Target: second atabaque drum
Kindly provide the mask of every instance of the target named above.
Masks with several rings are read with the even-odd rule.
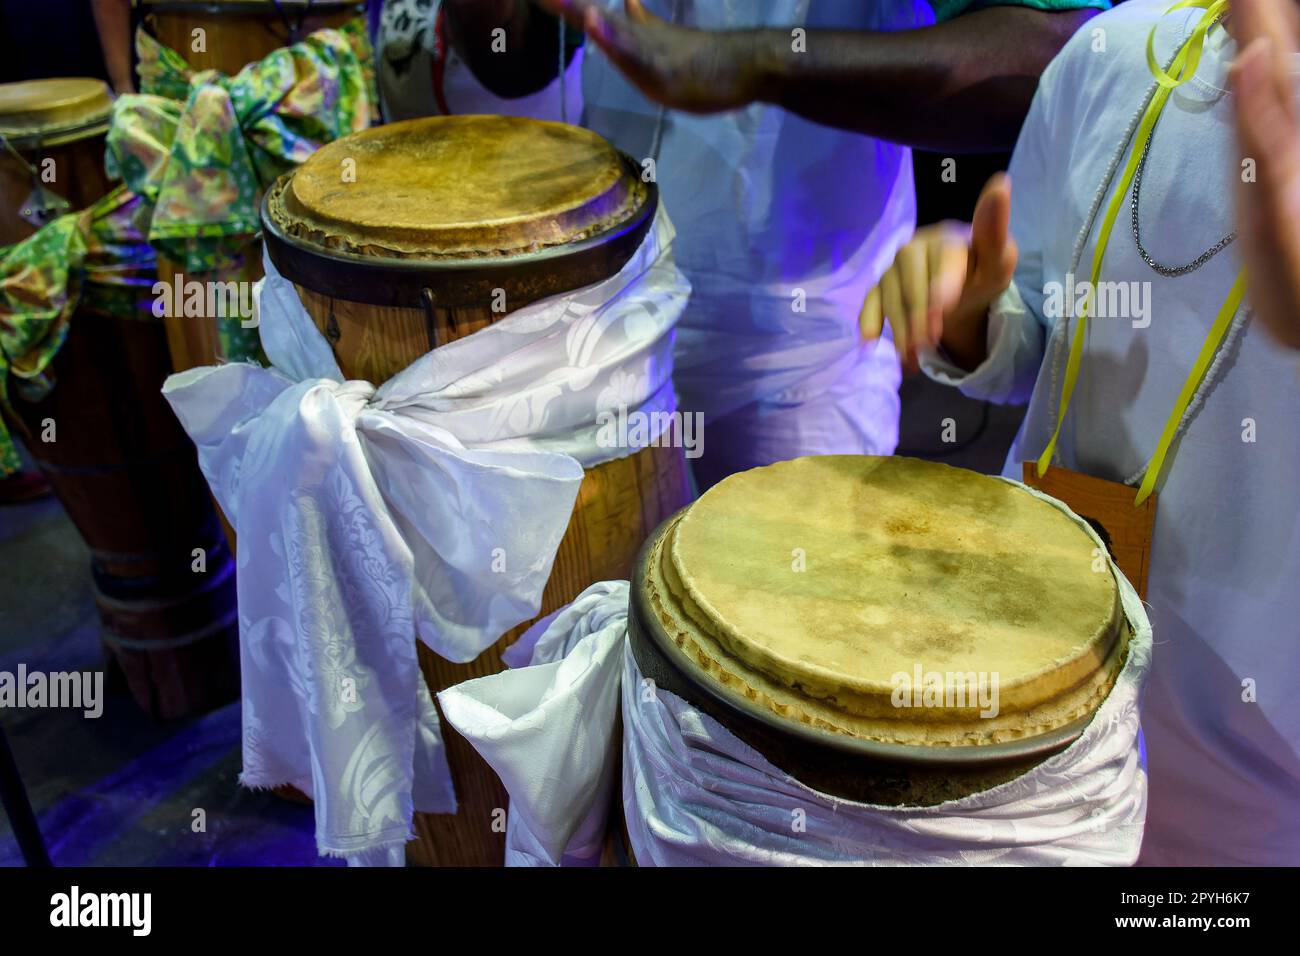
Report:
[[[345,376],[380,384],[432,349],[468,335],[541,298],[571,291],[610,277],[632,256],[650,229],[657,206],[655,184],[642,182],[634,162],[588,130],[556,123],[507,117],[467,116],[413,120],[370,130],[329,144],[269,190],[262,210],[267,248],[279,272],[296,284],[305,306],[329,342]],[[640,545],[658,524],[690,499],[688,470],[681,448],[653,447],[588,469],[544,593],[541,615],[559,609],[595,581],[629,577]],[[444,720],[443,727],[460,807],[458,814],[416,814],[417,839],[407,848],[410,861],[422,864],[494,865],[503,862],[506,794],[494,772]],[[455,664],[418,645],[421,667],[432,691],[502,670],[501,653],[525,631],[526,624],[509,632],[469,664]]]
[[[143,25],[160,42],[183,56],[191,71],[216,70],[232,77],[249,64],[301,40],[316,30],[340,27],[364,13],[364,3],[353,0],[142,0]],[[223,346],[216,316],[192,317],[165,317],[173,367],[178,371],[231,359]],[[176,285],[178,276],[188,280],[254,283],[261,275],[261,250],[254,241],[245,249],[241,264],[226,273],[187,274],[181,265],[163,254],[158,261],[159,277],[165,284]],[[233,534],[227,534],[233,547]]]
[[[31,397],[11,378],[7,414],[91,551],[95,597],[112,685],[124,684],[143,710],[160,720],[189,717],[236,699],[239,689],[237,621],[234,568],[196,460],[195,451],[160,392],[171,367],[164,327],[150,314],[150,303],[101,286],[89,268],[65,340],[45,374],[54,382],[49,392]],[[104,140],[112,104],[108,88],[99,80],[68,78],[0,85],[0,134],[9,148],[0,150],[0,246],[26,238],[37,230],[23,210],[38,189],[80,211],[111,191],[104,167]],[[121,262],[118,276],[149,289],[152,268]]]
[[[84,209],[109,191],[110,185],[104,166],[104,141],[112,106],[111,92],[103,81],[86,78],[59,78],[0,84],[0,248],[30,237],[39,227],[62,212]]]
[[[146,26],[162,43],[182,54],[193,71],[215,69],[230,75],[275,50],[299,41],[315,30],[338,27],[363,13],[364,3],[343,0],[183,0],[142,0]]]

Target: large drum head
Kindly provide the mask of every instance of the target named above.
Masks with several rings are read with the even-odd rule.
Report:
[[[25,148],[39,144],[48,146],[87,137],[107,130],[112,107],[112,99],[108,86],[100,80],[85,78],[58,78],[0,84],[0,134],[16,148]]]
[[[628,174],[618,153],[607,141],[585,129],[559,123],[500,116],[459,116],[413,120],[372,129],[323,147],[301,166],[283,193],[283,208],[293,234],[350,251],[386,255],[445,258],[512,255],[576,241],[626,219],[645,201],[645,189]]]
[[[653,183],[643,182],[633,161],[591,131],[559,123],[500,116],[458,116],[411,120],[358,133],[323,147],[269,191],[262,214],[271,255],[282,274],[315,291],[370,304],[420,308],[424,289],[440,307],[484,305],[495,288],[505,288],[514,307],[611,276],[635,250],[649,226],[657,199]]]
[[[780,767],[818,789],[871,803],[930,804],[976,792],[1015,776],[1075,740],[1107,696],[1126,657],[1128,631],[1110,566],[1094,556],[1095,542],[1069,514],[1013,484],[938,464],[902,458],[828,456],[791,460],[730,477],[658,530],[643,551],[634,589],[629,627],[634,656],[646,676],[712,714]]]

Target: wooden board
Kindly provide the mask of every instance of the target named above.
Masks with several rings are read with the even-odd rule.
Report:
[[[1034,462],[1025,462],[1023,466],[1024,483],[1062,501],[1097,529],[1108,546],[1114,560],[1142,599],[1146,598],[1151,546],[1154,529],[1157,496],[1153,493],[1141,506],[1135,506],[1136,488],[1054,466],[1039,478]]]

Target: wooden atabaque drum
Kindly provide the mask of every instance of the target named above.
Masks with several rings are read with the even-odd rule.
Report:
[[[317,30],[340,27],[358,16],[364,7],[364,3],[323,0],[221,0],[217,2],[178,2],[174,0],[143,0],[145,27],[162,43],[182,55],[193,71],[214,69],[231,76],[278,49],[289,46]],[[223,356],[215,315],[197,321],[192,317],[165,317],[174,368],[178,371],[219,362]],[[188,279],[253,282],[261,277],[261,251],[253,244],[238,274],[187,276]],[[174,286],[176,274],[184,271],[179,265],[160,255],[158,265],[160,280]],[[202,44],[196,43],[196,31],[202,30]]]
[[[109,182],[104,167],[105,135],[109,125],[112,103],[109,87],[100,80],[81,78],[62,78],[0,84],[0,210],[0,247],[11,245],[29,236],[60,212],[52,204],[63,199],[69,211],[83,209],[108,192]]]
[[[465,116],[414,120],[377,128],[330,143],[270,188],[263,205],[264,239],[279,272],[296,284],[305,306],[327,338],[346,377],[382,383],[430,350],[474,332],[534,301],[580,288],[614,275],[637,249],[654,221],[658,191],[640,180],[634,163],[592,132],[562,124],[507,117]],[[652,447],[587,470],[540,607],[544,616],[568,603],[593,582],[629,577],[639,546],[652,530],[689,499],[688,471],[681,448]],[[494,772],[444,720],[443,728],[460,807],[457,815],[416,814],[417,839],[408,848],[408,859],[419,864],[501,864],[504,852],[503,814],[508,798]],[[502,670],[501,653],[527,629],[521,624],[469,664],[450,663],[418,644],[421,666],[431,691]],[[347,161],[354,162],[355,181],[342,181]]]
[[[259,60],[275,50],[295,43],[316,30],[339,27],[358,15],[365,4],[357,0],[213,0],[142,0],[146,26],[159,41],[182,55],[194,71],[214,69],[232,76],[247,64]],[[196,49],[195,30],[203,30],[202,49]]]
[[[11,420],[91,550],[94,591],[113,683],[125,683],[141,707],[157,718],[177,718],[207,710],[238,697],[238,643],[234,568],[191,443],[160,393],[171,368],[165,332],[145,301],[138,303],[138,314],[115,314],[95,308],[94,279],[87,278],[80,305],[71,320],[67,338],[48,370],[56,384],[39,402],[26,400],[16,379],[9,383]],[[79,210],[110,190],[103,163],[109,96],[102,82],[87,80],[47,80],[0,87],[0,129],[38,169],[47,157],[55,158],[55,188]],[[20,177],[0,160],[5,185],[0,228],[7,237],[29,232],[20,218],[21,189],[10,188]],[[204,562],[196,572],[195,548],[204,550]],[[55,440],[46,442],[47,424],[53,424]]]

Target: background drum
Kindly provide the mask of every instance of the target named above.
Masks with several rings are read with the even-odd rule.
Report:
[[[0,84],[0,207],[5,211],[0,220],[0,248],[21,241],[60,212],[83,209],[108,192],[110,187],[104,168],[104,139],[111,111],[111,95],[106,83],[94,79],[68,78]],[[46,208],[47,215],[40,219],[42,201],[64,201],[66,208]]]
[[[105,311],[97,306],[93,279],[88,279],[65,341],[48,370],[56,384],[41,401],[25,401],[13,381],[10,386],[11,419],[91,550],[95,594],[113,679],[124,681],[141,707],[157,718],[175,718],[203,711],[237,697],[239,684],[234,568],[189,440],[161,396],[162,383],[171,370],[164,329],[141,301],[134,313]],[[54,158],[55,187],[79,209],[106,194],[110,185],[103,168],[108,92],[101,82],[84,80],[51,80],[0,88],[0,129],[29,133],[15,137],[34,166]],[[9,174],[16,167],[4,165],[6,180],[0,226],[11,236],[24,231]],[[54,422],[56,441],[41,440],[47,422]],[[195,548],[205,552],[202,570],[195,570]]]
[[[341,26],[364,10],[365,2],[314,2],[310,0],[218,0],[214,2],[184,2],[180,0],[142,0],[146,26],[162,43],[182,54],[193,70],[215,69],[230,75],[277,49],[294,43],[316,30]],[[195,49],[195,30],[203,30],[203,49]]]
[[[170,2],[166,0],[144,0],[144,26],[161,42],[182,55],[194,71],[214,69],[232,77],[245,66],[320,29],[340,27],[364,12],[364,2],[314,2],[310,0],[222,0],[218,2]],[[183,317],[166,317],[165,321],[175,371],[216,363],[224,357],[214,316],[201,321]],[[219,275],[220,281],[255,282],[262,275],[260,247],[254,242],[243,256],[243,264],[236,274]],[[183,268],[161,255],[158,262],[160,280],[172,284]],[[197,34],[202,36],[201,50],[196,40]]]
[[[430,350],[469,334],[536,300],[586,286],[616,273],[639,246],[658,207],[656,190],[641,185],[633,163],[591,132],[558,124],[499,117],[453,117],[410,121],[379,128],[332,143],[269,190],[262,210],[267,249],[280,272],[293,282],[347,377],[381,383]],[[544,593],[541,614],[559,609],[595,581],[627,577],[645,535],[690,498],[687,468],[681,448],[649,448],[588,470]],[[417,840],[408,847],[408,858],[421,864],[501,864],[505,834],[493,830],[494,812],[508,805],[497,775],[444,720],[443,728],[461,810],[455,815],[416,814]],[[418,644],[421,667],[432,691],[502,670],[501,654],[528,626],[520,625],[469,664],[452,664]],[[453,169],[419,157],[434,136],[462,146],[487,142],[507,160],[486,168],[465,162]],[[338,158],[357,157],[357,185],[342,189],[314,189],[337,174]],[[384,194],[402,195],[411,206],[409,229],[376,206]],[[631,213],[607,214],[634,190],[645,192]],[[431,197],[445,195],[449,186],[462,198],[454,207]],[[540,201],[539,183],[570,184],[551,191]],[[504,310],[492,310],[497,291],[504,295]]]

